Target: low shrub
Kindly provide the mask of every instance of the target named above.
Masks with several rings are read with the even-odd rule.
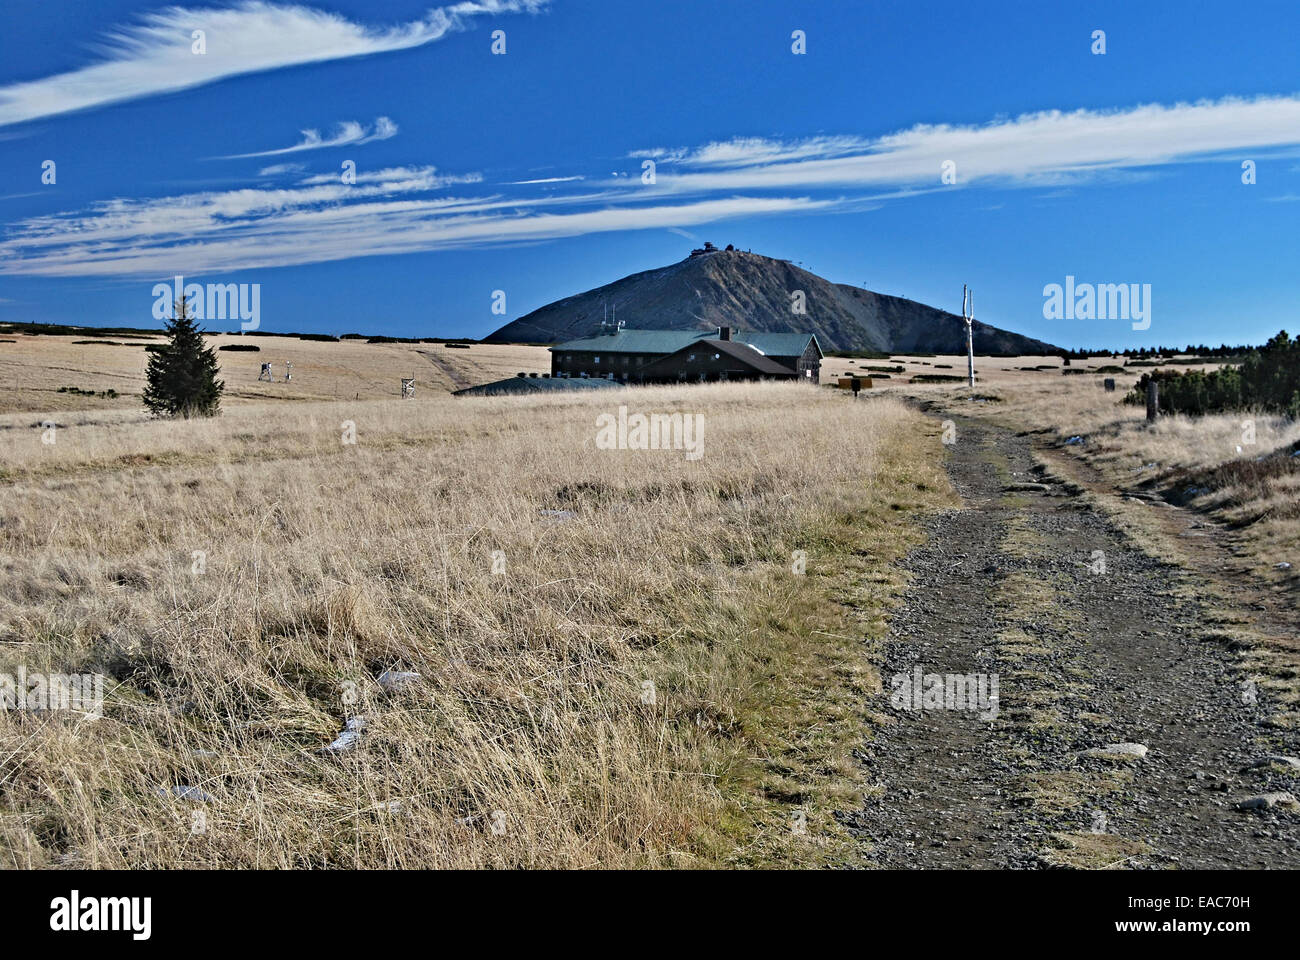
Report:
[[[1159,388],[1159,407],[1162,412],[1197,415],[1253,409],[1300,418],[1300,339],[1292,339],[1284,330],[1265,345],[1247,355],[1240,365],[1230,365],[1208,372],[1199,370],[1177,371],[1156,370],[1143,375],[1125,401],[1132,404],[1144,404],[1148,383],[1154,380]]]

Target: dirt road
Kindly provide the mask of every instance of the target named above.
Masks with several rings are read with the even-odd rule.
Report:
[[[451,383],[452,389],[459,390],[473,385],[473,381],[462,372],[455,363],[448,358],[433,351],[421,349],[417,351],[432,363],[435,368]]]
[[[1239,811],[1237,803],[1263,794],[1300,791],[1300,741],[1295,732],[1268,726],[1266,698],[1238,673],[1234,653],[1207,628],[1193,588],[1181,572],[1141,553],[1101,516],[1052,478],[1035,474],[1028,439],[952,415],[947,467],[965,505],[933,520],[930,540],[906,561],[913,580],[890,635],[872,654],[879,664],[885,692],[871,707],[889,719],[863,748],[865,806],[840,818],[861,840],[867,861],[888,868],[1036,868],[1050,866],[1145,868],[1300,868],[1300,813],[1281,804],[1264,811]],[[913,677],[918,666],[923,673],[998,680],[996,713],[893,696],[896,678]],[[1086,751],[1109,747],[1112,755],[1088,755]]]

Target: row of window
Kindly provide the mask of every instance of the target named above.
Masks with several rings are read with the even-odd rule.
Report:
[[[560,361],[564,363],[572,363],[575,359],[572,354],[566,354],[559,357]],[[598,355],[593,355],[591,359],[593,364],[597,365],[601,363],[601,357]],[[628,366],[630,361],[629,357],[625,355],[621,358],[623,366]],[[688,363],[696,361],[696,354],[692,353],[687,356]],[[714,353],[712,359],[719,360],[722,355],[719,353]]]

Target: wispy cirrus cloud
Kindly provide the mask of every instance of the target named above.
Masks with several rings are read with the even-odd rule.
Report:
[[[101,42],[99,62],[66,73],[0,87],[0,126],[206,85],[225,78],[312,63],[357,57],[421,46],[462,28],[475,16],[538,11],[547,0],[465,0],[429,10],[423,19],[385,28],[370,28],[339,15],[301,5],[281,5],[255,0],[246,0],[233,6],[194,8],[172,6],[146,15],[137,23],[119,28]],[[195,53],[194,31],[203,31],[204,53]]]
[[[562,183],[580,181],[586,178],[582,176],[575,175],[556,177],[510,181],[508,185],[540,185]]]
[[[381,115],[371,127],[355,121],[344,121],[338,125],[335,134],[323,139],[318,130],[308,129],[301,131],[302,141],[289,147],[226,156],[219,159],[237,159],[267,157],[335,147],[362,145],[372,142],[390,139],[398,133],[398,126],[389,118]]]
[[[452,174],[439,174],[434,166],[396,167],[373,171],[363,171],[355,173],[354,178],[356,184],[383,184],[402,193],[408,190],[433,190],[452,185],[481,183],[484,177],[480,173]],[[304,185],[336,184],[341,182],[339,173],[322,173],[309,176],[300,181]]]
[[[202,192],[171,197],[103,202],[86,212],[29,218],[0,243],[0,275],[155,277],[181,272],[189,275],[326,262],[361,257],[542,240],[595,233],[652,228],[684,227],[742,216],[819,210],[827,202],[796,198],[725,197],[673,203],[625,202],[630,198],[607,192],[527,198],[492,196],[434,196],[449,186],[482,181],[480,174],[441,175],[433,167],[410,167],[358,173],[355,184],[344,184],[335,173],[309,176],[288,187]]]
[[[938,184],[944,162],[953,163],[958,184],[991,183],[1031,185],[1077,181],[1107,172],[1132,170],[1204,158],[1225,152],[1290,146],[1300,143],[1300,96],[1274,96],[1248,100],[1235,98],[1170,106],[1148,105],[1112,111],[1045,111],[982,125],[921,125],[879,138],[821,137],[787,142],[753,138],[714,142],[695,148],[656,148],[631,154],[671,165],[657,179],[664,190],[675,192],[771,189],[817,189]]]
[[[448,196],[446,191],[483,184],[481,173],[442,173],[429,165],[356,172],[355,183],[343,184],[338,172],[302,175],[290,185],[106,201],[82,211],[30,218],[14,225],[0,242],[0,273],[63,276],[150,276],[286,266],[372,256],[551,239],[593,233],[654,228],[679,230],[731,218],[858,211],[939,189],[943,162],[954,162],[959,186],[1046,186],[1145,176],[1166,165],[1287,148],[1300,143],[1300,99],[1293,96],[1105,111],[1045,112],[979,126],[920,126],[880,138],[820,137],[794,141],[737,139],[688,148],[653,148],[638,155],[672,159],[651,185],[632,175],[566,188],[567,177],[509,183],[537,190]]]
[[[258,174],[259,177],[275,176],[290,174],[302,173],[306,168],[304,164],[295,162],[290,162],[270,165],[259,169]]]

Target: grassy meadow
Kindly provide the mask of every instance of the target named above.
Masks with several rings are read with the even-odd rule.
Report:
[[[948,502],[936,425],[893,399],[853,403],[845,394],[795,385],[719,385],[590,397],[391,399],[231,403],[212,421],[152,422],[130,408],[59,412],[54,443],[44,444],[31,412],[6,418],[0,517],[0,672],[103,673],[110,679],[102,718],[11,714],[0,720],[0,862],[11,867],[604,867],[836,862],[849,855],[830,824],[830,810],[856,790],[849,752],[862,741],[861,701],[879,682],[861,652],[864,634],[883,632],[889,600],[901,585],[889,566],[920,534],[897,517]],[[645,412],[689,412],[704,416],[704,455],[692,463],[679,450],[596,450],[596,417],[625,403]],[[355,717],[366,725],[352,750],[321,753]],[[391,690],[377,682],[386,671],[417,674]]]
[[[464,386],[550,369],[549,354],[544,347],[520,345],[475,345],[468,349],[450,348],[440,343],[368,343],[361,339],[327,342],[268,336],[217,334],[205,338],[218,351],[227,407],[276,401],[353,400],[399,397],[401,377],[417,379],[416,401]],[[139,394],[145,385],[146,345],[165,342],[160,338],[112,336],[96,337],[7,333],[0,326],[0,416],[11,413],[120,410],[140,414]],[[59,391],[66,386],[99,394],[114,389],[119,398],[89,397]],[[262,362],[272,363],[276,382],[258,381]],[[257,352],[222,351],[221,346],[256,345]],[[286,361],[293,364],[293,381],[283,382]]]
[[[1063,376],[1057,358],[980,359],[976,399],[953,385],[909,383],[916,373],[961,374],[962,358],[827,359],[823,382],[871,366],[904,366],[855,402],[845,391],[794,384],[721,384],[523,398],[451,398],[454,387],[548,367],[544,348],[245,339],[260,353],[218,352],[228,393],[219,419],[151,421],[138,403],[146,355],[141,345],[18,335],[0,346],[0,673],[101,673],[108,678],[104,716],[0,715],[0,864],[10,867],[629,867],[850,865],[858,855],[831,813],[854,805],[863,785],[851,754],[872,722],[863,701],[880,687],[871,655],[904,583],[896,562],[925,535],[916,519],[957,502],[944,473],[940,426],[914,403],[928,399],[1031,432],[1114,488],[1186,489],[1190,507],[1228,530],[1239,560],[1261,583],[1294,596],[1295,576],[1272,567],[1300,545],[1296,459],[1254,459],[1300,441],[1300,426],[1272,417],[1254,417],[1254,446],[1239,454],[1242,417],[1164,418],[1153,428],[1120,399],[1141,371],[1117,375],[1119,391],[1104,393],[1099,373]],[[704,456],[692,462],[679,450],[597,450],[597,418],[626,404],[631,412],[701,415]],[[1294,685],[1295,650],[1272,648],[1266,681]],[[260,362],[294,362],[293,382],[258,383]],[[1129,525],[1172,554],[1177,534],[1150,529],[1150,512]],[[364,725],[348,750],[326,751],[350,721]],[[398,377],[415,374],[417,398],[398,400]]]

